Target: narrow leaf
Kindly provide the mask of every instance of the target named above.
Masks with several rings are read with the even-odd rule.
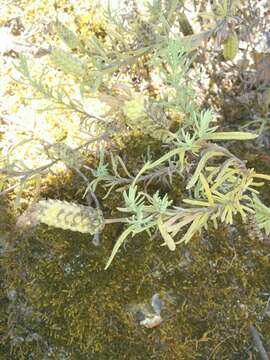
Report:
[[[209,217],[209,214],[207,213],[202,213],[197,216],[197,217],[193,222],[186,233],[183,237],[182,239],[175,243],[177,243],[178,244],[183,242],[188,243],[195,233],[199,231],[205,224],[207,221]]]
[[[183,199],[183,202],[191,205],[202,206],[210,206],[212,205],[207,202],[202,201],[194,199]]]
[[[157,221],[157,224],[160,232],[166,244],[171,251],[173,251],[177,248],[176,247],[175,243],[173,239],[167,231],[161,218],[160,216]]]
[[[256,134],[245,132],[218,132],[214,133],[205,134],[204,139],[209,140],[250,140],[254,139],[258,137],[258,135]]]
[[[214,205],[214,202],[211,192],[209,185],[206,179],[203,174],[204,173],[200,173],[200,180],[202,184],[206,194],[208,201],[211,205]]]
[[[198,164],[198,165],[194,174],[190,180],[186,188],[187,189],[189,189],[193,187],[197,181],[199,177],[199,176],[206,164],[209,159],[216,156],[224,156],[224,153],[220,151],[209,151],[205,153],[205,154],[201,159]]]
[[[105,267],[105,270],[107,270],[112,262],[117,252],[126,238],[133,232],[134,228],[135,227],[131,226],[124,231],[118,239],[114,247],[107,263]]]
[[[171,225],[170,231],[173,237],[177,234],[180,229],[191,222],[196,218],[197,214],[193,214],[195,215],[190,215],[185,217],[183,220],[176,224],[172,226]]]
[[[269,180],[270,182],[270,175],[262,174],[257,174],[257,173],[253,175],[253,177],[257,178],[266,179],[264,180]]]

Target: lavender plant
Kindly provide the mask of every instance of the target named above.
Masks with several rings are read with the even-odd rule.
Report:
[[[99,233],[107,223],[124,222],[126,227],[116,242],[105,268],[109,267],[124,241],[144,231],[151,236],[157,229],[163,240],[163,245],[173,252],[178,244],[188,243],[194,235],[212,224],[217,227],[219,223],[232,224],[238,214],[245,223],[248,214],[255,214],[259,225],[269,233],[269,209],[260,202],[258,189],[270,176],[258,173],[253,169],[247,168],[246,164],[223,146],[215,143],[219,141],[236,140],[248,141],[256,138],[256,134],[245,132],[220,132],[211,109],[201,110],[196,98],[196,92],[193,86],[191,74],[194,49],[216,31],[216,26],[200,34],[181,38],[173,32],[172,10],[168,9],[162,16],[155,15],[161,25],[151,28],[151,37],[142,32],[146,25],[145,18],[140,22],[134,18],[122,17],[115,19],[106,43],[94,36],[85,44],[78,36],[57,20],[55,26],[56,32],[70,50],[53,49],[49,57],[51,65],[70,77],[75,84],[79,85],[80,101],[68,93],[64,84],[59,83],[59,87],[55,89],[46,83],[43,75],[37,78],[32,75],[25,57],[21,56],[16,69],[21,73],[23,81],[36,89],[37,93],[49,100],[57,110],[67,109],[73,114],[77,113],[91,121],[99,137],[109,133],[109,141],[117,143],[122,134],[146,134],[163,144],[162,157],[146,161],[139,171],[129,170],[122,158],[110,152],[108,140],[100,144],[99,164],[95,168],[87,166],[81,156],[63,143],[49,144],[48,149],[49,158],[63,162],[82,176],[86,183],[85,196],[90,192],[93,196],[100,185],[107,189],[105,197],[109,197],[116,188],[124,185],[129,188],[123,192],[124,206],[116,208],[126,215],[122,218],[112,219],[104,219],[101,210],[56,200],[41,200],[27,215],[34,224],[41,222],[51,226],[94,234]],[[167,194],[161,195],[160,191],[152,193],[139,190],[138,183],[167,175],[171,182],[175,175],[181,175],[186,182],[186,187],[189,197],[182,199],[183,206],[176,206]],[[161,83],[158,87],[158,95],[137,90],[131,80],[134,71],[141,71],[140,63],[149,70],[148,80],[154,72]],[[102,118],[91,114],[85,110],[83,102],[86,98],[100,98],[110,109]],[[216,18],[226,25],[230,11],[225,2],[223,7],[218,7]],[[82,173],[82,169],[91,171],[87,176]],[[120,38],[118,32],[128,35]],[[108,18],[112,20],[112,14],[108,11]],[[142,35],[143,42],[139,40],[138,33]],[[105,160],[110,154],[110,164]],[[131,30],[137,28],[134,35]],[[10,170],[4,170],[11,174]]]

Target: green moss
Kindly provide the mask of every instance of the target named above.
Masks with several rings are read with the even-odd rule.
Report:
[[[248,359],[251,354],[255,354],[249,334],[249,325],[254,323],[263,334],[270,334],[270,327],[265,314],[266,296],[269,286],[269,244],[248,237],[248,230],[246,226],[221,227],[216,231],[210,229],[195,238],[186,246],[178,247],[174,253],[161,246],[162,240],[158,235],[151,240],[142,234],[128,240],[118,253],[111,267],[105,272],[104,268],[116,239],[123,229],[123,225],[107,225],[102,235],[100,248],[92,244],[90,235],[50,228],[42,224],[29,234],[13,235],[14,251],[8,253],[2,263],[6,276],[6,284],[14,288],[33,310],[31,318],[18,320],[22,327],[22,338],[27,336],[26,329],[32,329],[42,337],[41,347],[37,341],[23,342],[13,348],[12,359],[38,359],[52,347],[52,358],[58,359],[64,348],[67,359],[136,359],[144,360],[152,358],[168,360],[181,359]],[[163,323],[157,328],[147,329],[139,325],[128,309],[130,304],[149,303],[153,294],[158,292],[165,303],[162,311]],[[58,180],[50,185],[42,196],[82,202],[83,185],[76,176]],[[106,216],[117,216],[116,208],[122,201],[121,192],[113,192],[111,196],[101,202]],[[177,180],[170,193],[176,202],[180,200],[182,189]],[[139,166],[141,161],[134,150],[133,162]],[[264,337],[264,345],[270,349],[270,338]],[[6,317],[2,324],[3,333],[7,322]],[[10,343],[4,351],[11,351]],[[152,183],[153,191],[158,187]],[[3,293],[3,301],[8,302]]]

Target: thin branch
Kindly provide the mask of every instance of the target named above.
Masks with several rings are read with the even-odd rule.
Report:
[[[262,360],[269,360],[268,354],[267,353],[264,347],[260,337],[260,333],[258,331],[255,327],[256,326],[252,325],[250,326],[250,330],[253,340],[254,344],[259,353]]]

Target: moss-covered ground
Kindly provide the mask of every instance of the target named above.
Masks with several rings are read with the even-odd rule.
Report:
[[[270,295],[269,258],[270,244],[268,238],[261,242],[249,226],[236,223],[233,227],[220,226],[218,230],[209,229],[196,237],[186,246],[179,246],[174,253],[159,245],[163,242],[158,235],[151,239],[144,235],[128,239],[117,255],[109,269],[105,272],[104,267],[116,240],[124,227],[120,224],[107,225],[102,235],[100,247],[93,246],[89,235],[52,228],[43,225],[19,233],[12,229],[9,234],[5,228],[2,233],[2,279],[1,302],[2,311],[0,325],[2,343],[0,359],[60,359],[131,360],[246,359],[260,359],[249,334],[252,323],[264,337],[263,342],[266,349],[270,350],[270,324],[267,303]],[[40,196],[82,202],[83,184],[77,176],[68,174],[52,181]],[[159,293],[164,303],[162,310],[163,323],[156,328],[148,329],[140,325],[129,309],[134,304],[149,304],[154,293]],[[101,203],[106,217],[119,216],[115,208],[122,204],[122,192],[114,192]],[[175,180],[169,194],[177,202],[181,196],[181,183]],[[131,141],[126,153],[131,154],[141,153],[141,141],[135,144]],[[0,212],[5,214],[7,223],[12,224],[12,214],[7,213],[4,202]],[[134,155],[133,164],[141,162]],[[254,155],[245,155],[253,160]],[[151,185],[154,189],[161,185]]]

